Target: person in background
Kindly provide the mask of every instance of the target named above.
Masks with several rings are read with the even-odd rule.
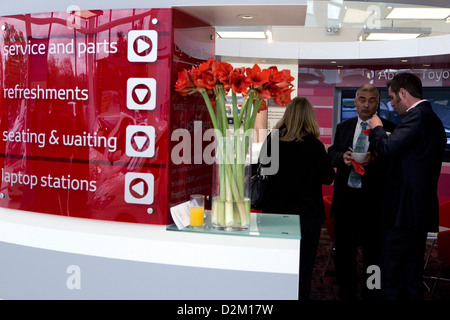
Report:
[[[412,73],[398,73],[387,84],[391,104],[400,116],[403,116],[402,121],[391,135],[386,135],[386,129],[378,117],[374,116],[370,124],[371,132],[369,138],[374,150],[389,160],[389,165],[387,173],[387,181],[384,194],[382,222],[382,246],[380,266],[381,272],[381,287],[382,299],[389,300],[397,300],[401,299],[416,300],[423,300],[423,281],[424,255],[428,231],[438,231],[438,205],[437,186],[442,163],[443,154],[446,144],[446,135],[442,122],[433,111],[430,102],[422,99],[422,84],[420,79]],[[372,199],[366,204],[371,207],[378,199]]]
[[[381,157],[375,155],[369,142],[368,135],[369,125],[379,106],[379,92],[373,85],[367,84],[362,86],[356,91],[355,104],[358,116],[345,120],[337,125],[333,145],[328,148],[328,153],[332,166],[337,168],[331,210],[331,214],[335,220],[335,269],[339,290],[338,297],[344,300],[358,300],[357,251],[360,246],[363,257],[363,274],[367,276],[366,270],[368,266],[378,264],[379,243],[380,195],[384,184],[386,164]],[[376,299],[375,291],[369,291],[366,285],[366,281],[362,282],[362,299]],[[366,158],[360,163],[354,161],[351,150],[365,154]],[[381,119],[387,131],[393,131],[396,125],[388,120]]]
[[[322,184],[329,184],[333,182],[335,173],[328,160],[324,145],[319,140],[320,132],[313,107],[309,100],[304,97],[295,97],[288,106],[283,116],[277,124],[279,149],[278,157],[270,154],[272,140],[276,135],[272,133],[268,136],[263,145],[259,161],[264,164],[273,161],[279,161],[277,172],[269,177],[262,205],[262,211],[266,213],[291,214],[300,216],[301,233],[299,295],[299,300],[308,300],[310,295],[312,274],[322,226],[325,217],[322,190]]]

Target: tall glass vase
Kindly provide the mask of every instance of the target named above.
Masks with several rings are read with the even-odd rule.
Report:
[[[225,230],[245,230],[249,228],[250,224],[250,212],[251,156],[252,134],[253,130],[246,130],[249,132],[243,132],[239,130],[235,132],[229,132],[223,137],[216,137],[217,148],[216,149],[216,159],[213,172],[213,182],[211,219],[212,227]]]

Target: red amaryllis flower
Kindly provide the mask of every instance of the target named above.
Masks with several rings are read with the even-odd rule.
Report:
[[[252,83],[250,79],[245,75],[245,68],[236,68],[230,75],[230,83],[232,90],[236,93],[240,93],[244,94],[247,92],[248,88]]]
[[[251,68],[247,68],[246,71],[248,77],[252,82],[255,87],[259,87],[268,82],[269,80],[269,70],[265,69],[261,71],[261,68],[256,64]]]
[[[291,70],[283,70],[278,72],[280,74],[281,81],[280,81],[277,83],[278,87],[282,88],[289,87],[293,84],[290,83],[294,80],[294,77],[291,76],[290,71]]]
[[[175,85],[175,90],[179,92],[182,96],[187,96],[185,95],[191,94],[196,91],[196,87],[190,76],[189,72],[185,69],[182,70],[182,71],[178,73],[178,79]]]
[[[211,71],[213,69],[213,65],[217,62],[212,58],[214,57],[210,57],[207,61],[202,63],[199,65],[198,70],[201,72]]]
[[[270,84],[267,84],[260,88],[257,88],[256,91],[257,91],[260,98],[262,99],[266,99],[271,97],[272,95],[270,88]],[[276,89],[278,90],[277,87]]]
[[[191,73],[194,82],[197,87],[201,89],[212,89],[216,86],[217,82],[217,78],[215,74],[209,69],[202,68],[198,67],[200,68],[194,68]]]
[[[233,68],[231,64],[224,62],[219,62],[215,67],[213,71],[215,72],[217,77],[221,83],[225,84],[229,84],[229,82],[230,76],[233,70]]]
[[[284,106],[288,105],[291,100],[291,94],[294,90],[294,89],[287,87],[283,88],[280,88],[276,93],[274,97],[274,101],[279,105]]]
[[[279,72],[277,67],[276,66],[272,66],[268,68],[269,74],[269,81],[272,82],[281,82],[282,80],[283,73]]]

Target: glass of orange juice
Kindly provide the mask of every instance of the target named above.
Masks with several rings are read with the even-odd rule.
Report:
[[[204,207],[205,199],[204,195],[196,194],[194,194],[190,196],[190,226],[194,228],[202,228],[204,223]]]

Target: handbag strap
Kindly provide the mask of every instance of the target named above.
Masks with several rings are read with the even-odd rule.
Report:
[[[261,176],[263,180],[267,180],[269,176],[262,174],[262,170],[264,166],[258,161],[258,167],[256,171],[256,175]]]

